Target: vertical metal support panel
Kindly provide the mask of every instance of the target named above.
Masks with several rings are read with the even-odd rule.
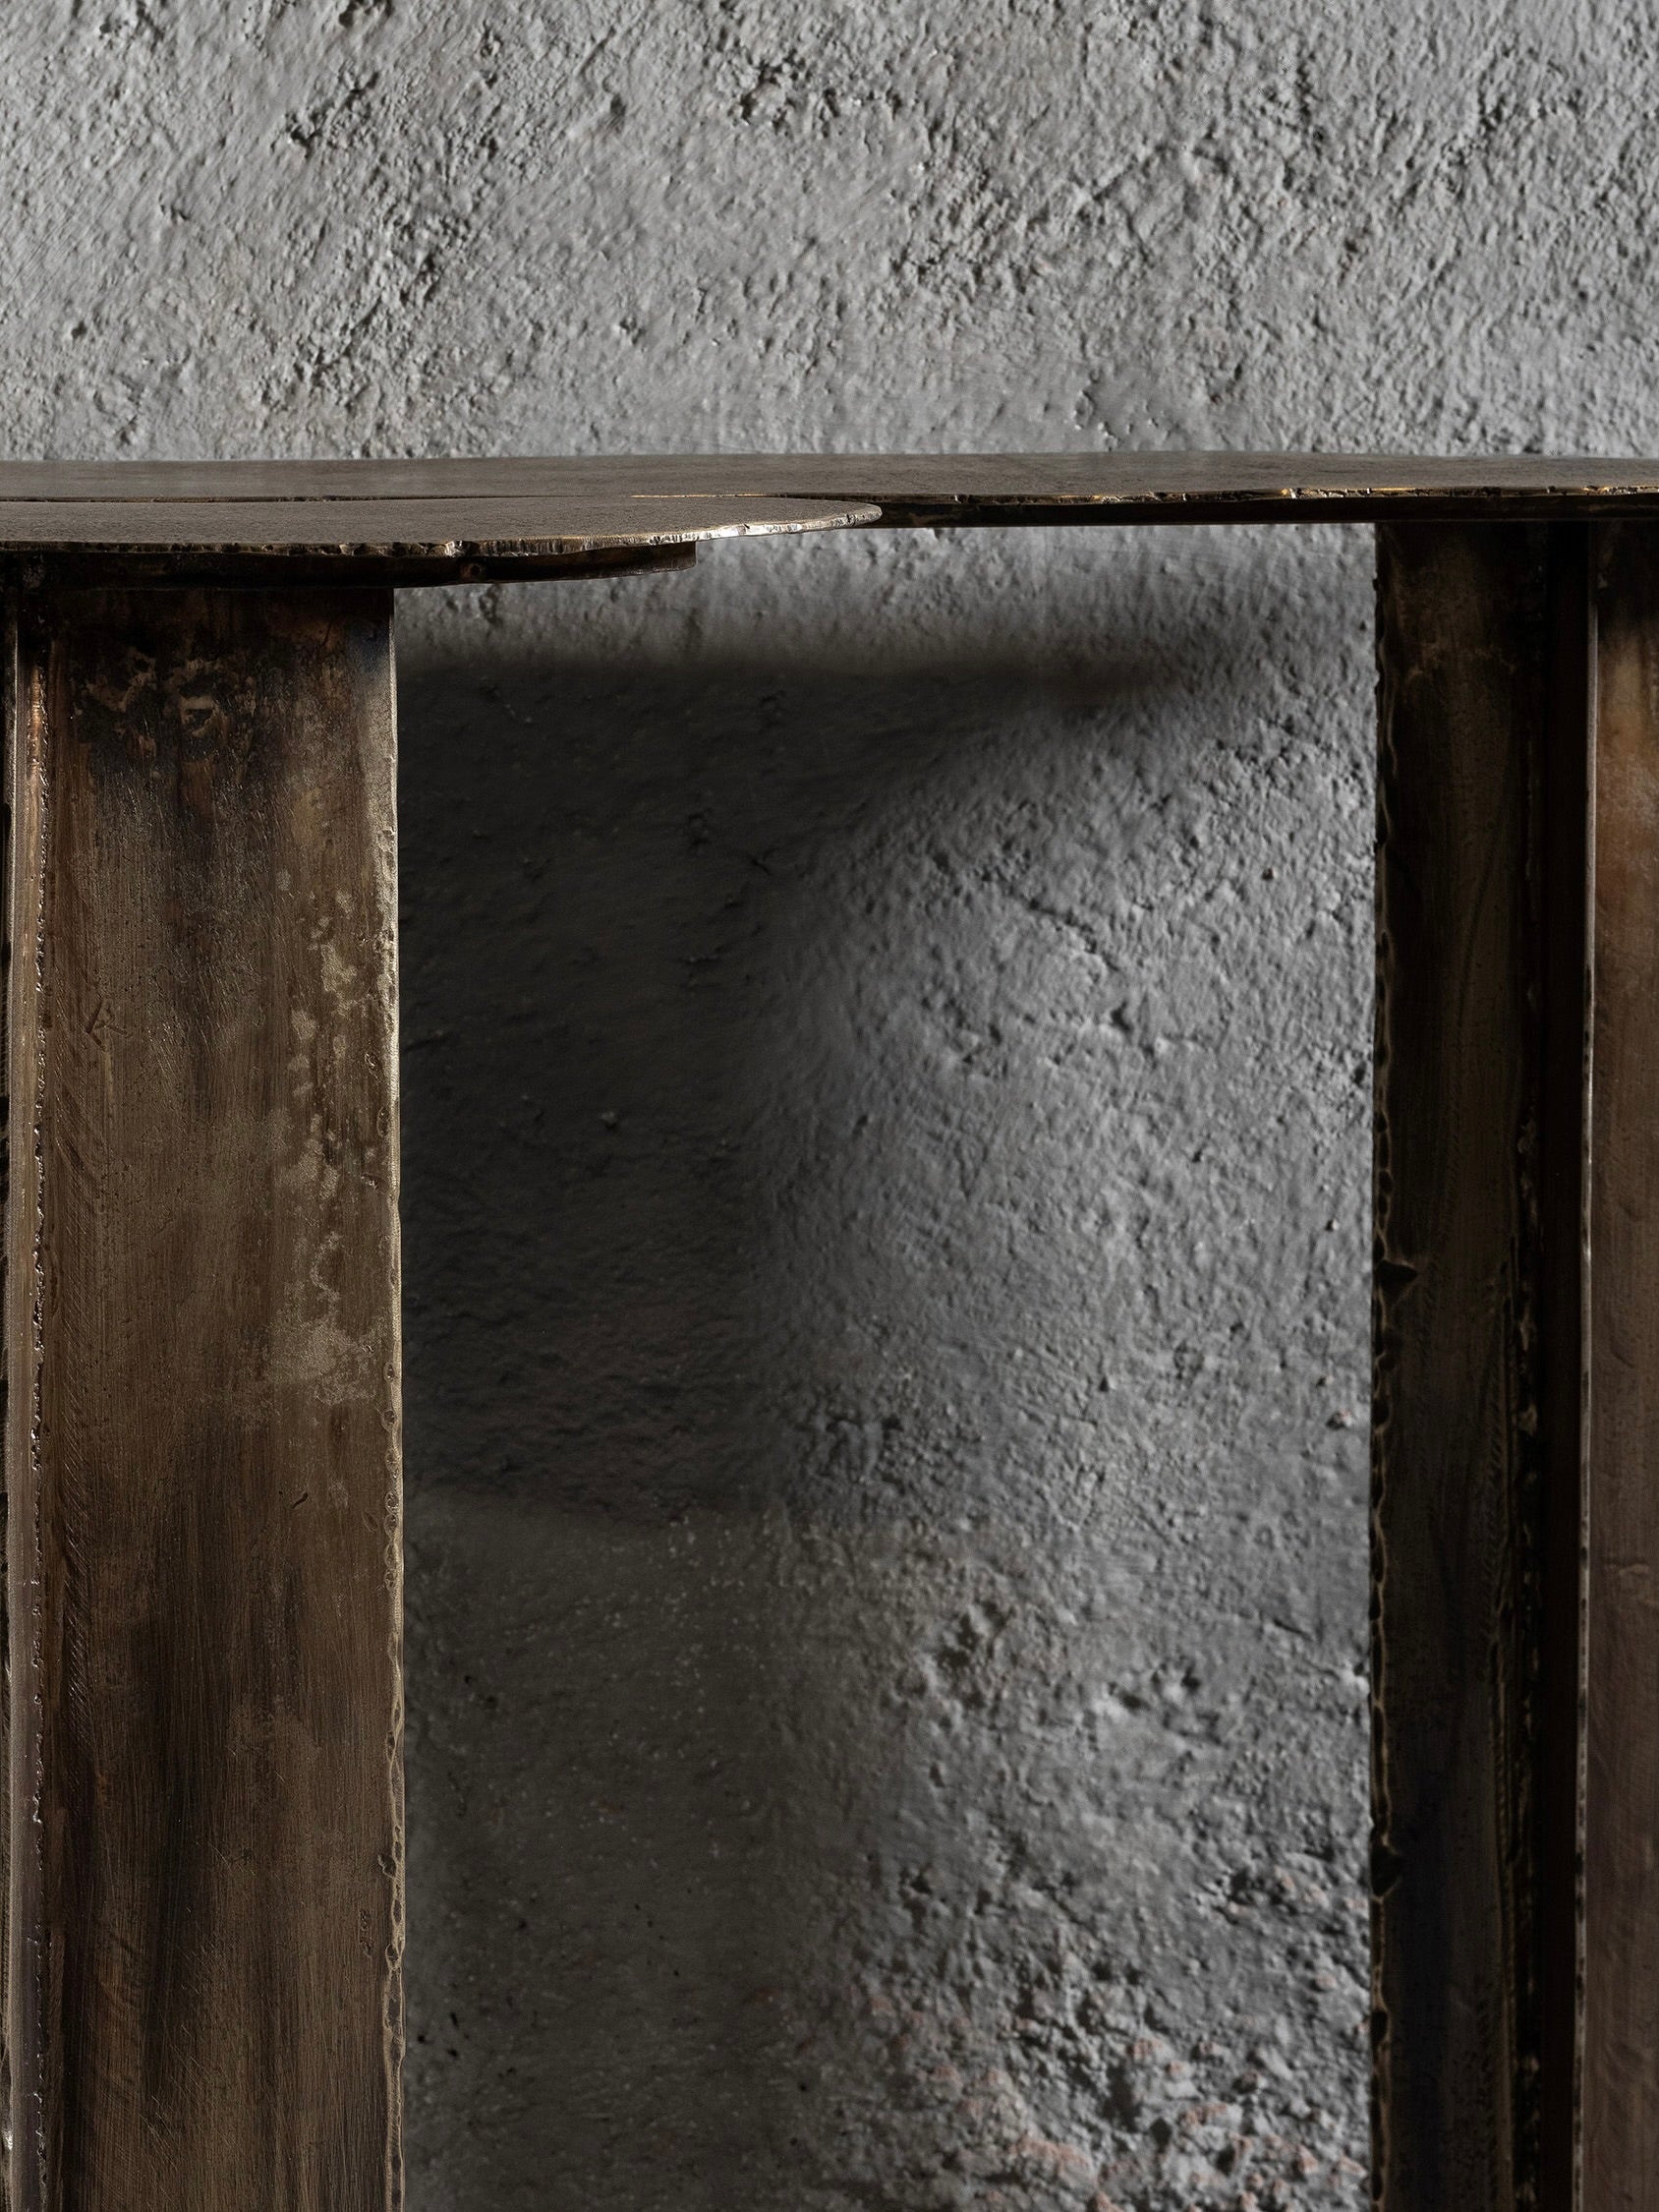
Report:
[[[1379,795],[1373,1551],[1373,2190],[1386,2212],[1568,2212],[1577,2199],[1582,1763],[1585,1054],[1592,607],[1584,528],[1425,523],[1379,528]]]
[[[378,592],[161,590],[25,592],[17,605],[11,780],[10,1156],[7,1278],[12,1923],[9,1981],[13,2212],[384,2212],[398,2204],[402,1816],[393,693],[389,595]]]
[[[1598,526],[1598,705],[1595,726],[1594,1038],[1590,1206],[1589,1636],[1583,2195],[1586,2212],[1659,2212],[1659,525],[1620,521]]]

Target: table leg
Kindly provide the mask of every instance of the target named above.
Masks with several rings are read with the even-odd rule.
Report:
[[[1659,527],[1623,521],[1598,526],[1593,1054],[1589,1203],[1588,1657],[1583,2171],[1586,2212],[1659,2212]]]
[[[1374,1491],[1374,2186],[1386,2212],[1659,2210],[1659,530],[1622,523],[1556,527],[1416,524],[1379,530],[1380,778],[1378,930]]]
[[[398,2204],[402,1817],[393,689],[389,595],[379,591],[40,590],[16,599],[12,651],[7,1284],[11,1805],[9,1997],[12,2212],[381,2212]]]

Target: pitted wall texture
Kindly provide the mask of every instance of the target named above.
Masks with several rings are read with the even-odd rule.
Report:
[[[411,2212],[1186,2212],[1364,2202],[1364,1480],[1371,749],[1369,545],[1357,531],[940,534],[717,548],[692,575],[406,599],[402,634],[411,1823],[409,2150]],[[0,20],[8,218],[0,243],[6,452],[19,456],[1130,444],[1654,449],[1652,24],[1641,11],[1528,4],[1461,23],[1428,2],[860,6],[342,0],[316,5],[16,0]]]

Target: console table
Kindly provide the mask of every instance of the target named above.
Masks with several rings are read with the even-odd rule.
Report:
[[[11,2212],[395,2212],[398,2197],[402,1861],[393,588],[418,582],[585,576],[689,563],[701,539],[838,527],[1370,521],[1377,532],[1379,690],[1373,1477],[1373,2189],[1386,2212],[1627,2212],[1659,2207],[1659,463],[1124,454],[0,467],[0,554],[6,574],[8,1186],[4,1242],[10,1808],[5,1889]]]

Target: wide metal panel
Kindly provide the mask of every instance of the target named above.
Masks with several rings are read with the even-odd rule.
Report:
[[[389,596],[146,591],[26,596],[19,611],[13,743],[10,1187],[7,1289],[12,1904],[10,2018],[14,2212],[385,2212],[398,2196],[402,1820],[393,685]]]

